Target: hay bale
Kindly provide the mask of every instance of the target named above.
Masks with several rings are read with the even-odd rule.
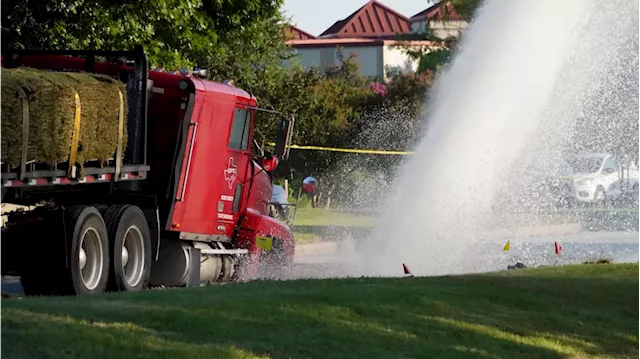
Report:
[[[115,150],[118,138],[118,130],[119,108],[120,98],[118,88],[121,92],[123,97],[124,109],[123,113],[124,117],[123,126],[122,151],[123,156],[127,143],[127,120],[128,109],[126,85],[123,83],[110,77],[102,75],[92,75],[104,88],[102,101],[110,105],[99,107],[98,114],[99,118],[108,119],[112,119],[109,121],[98,121],[97,133],[103,136],[104,140],[95,143],[97,153],[106,153],[111,149],[113,155],[115,158]]]
[[[81,118],[77,162],[81,163],[88,160],[97,160],[106,161],[115,154],[117,143],[119,104],[118,88],[125,92],[124,84],[105,76],[83,73],[50,72],[24,68],[17,69],[3,69],[1,78],[2,122],[2,161],[14,166],[20,165],[22,138],[22,101],[19,95],[21,88],[28,94],[30,117],[28,159],[41,163],[53,164],[67,161],[70,152],[75,112],[74,92],[78,92],[81,104]],[[126,96],[125,99],[125,117],[124,128],[126,134]],[[127,144],[124,136],[123,147]]]

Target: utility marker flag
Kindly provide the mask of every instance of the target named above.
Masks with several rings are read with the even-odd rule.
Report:
[[[503,251],[509,251],[510,249],[510,241],[508,240],[505,245],[503,249]]]
[[[413,275],[406,265],[403,262],[402,267],[403,265],[403,270],[405,275],[410,275],[408,276],[413,277]]]
[[[560,255],[562,251],[562,247],[558,242],[554,242],[554,246],[556,255]]]

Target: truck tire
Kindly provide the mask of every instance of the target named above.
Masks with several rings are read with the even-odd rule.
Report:
[[[103,293],[106,287],[109,271],[109,257],[108,234],[103,218],[97,209],[91,206],[76,206],[68,208],[65,212],[65,224],[67,232],[67,238],[71,240],[69,251],[69,264],[67,272],[67,293],[79,295]]]
[[[109,247],[112,254],[110,261],[111,269],[108,286],[108,290],[130,292],[143,290],[147,287],[151,271],[151,250],[150,231],[145,215],[139,207],[130,205],[116,205],[108,208],[104,215],[109,235]]]

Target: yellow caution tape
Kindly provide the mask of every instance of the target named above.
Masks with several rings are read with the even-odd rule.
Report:
[[[271,250],[272,246],[272,238],[263,236],[256,236],[256,246],[263,249],[263,250],[267,251]]]
[[[357,149],[339,148],[315,146],[294,145],[289,146],[290,149],[311,150],[329,151],[338,152],[356,153],[373,154],[396,155],[409,155],[414,153],[410,151],[400,151],[378,150]],[[275,146],[274,142],[266,143],[271,146]]]

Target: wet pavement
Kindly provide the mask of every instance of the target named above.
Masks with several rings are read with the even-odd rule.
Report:
[[[472,272],[482,272],[503,270],[519,261],[528,267],[582,263],[588,261],[596,261],[600,259],[608,259],[615,263],[634,262],[639,262],[639,232],[584,232],[569,235],[516,238],[510,240],[510,249],[507,253],[503,249],[506,240],[485,241],[471,245],[470,249],[475,255],[476,262],[484,264],[476,269]],[[297,256],[293,268],[282,279],[324,278],[345,277],[359,277],[367,274],[362,272],[359,265],[360,257],[357,251],[330,254]],[[22,288],[17,277],[2,279],[2,292],[17,295],[22,294]],[[560,243],[562,247],[561,255],[556,255],[555,251],[554,242]],[[398,263],[398,277],[403,275],[401,263]],[[415,275],[430,275],[429,273],[419,274]]]

